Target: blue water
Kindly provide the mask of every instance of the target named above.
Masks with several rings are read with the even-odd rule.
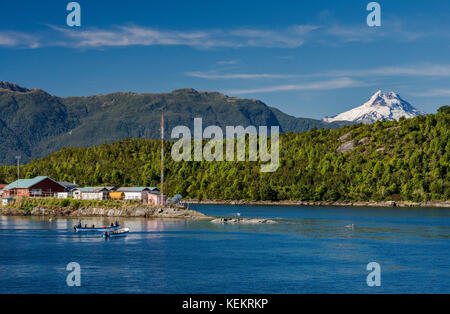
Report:
[[[203,221],[128,219],[120,220],[133,231],[127,237],[106,240],[97,235],[84,235],[72,233],[72,227],[78,221],[69,219],[54,219],[0,217],[0,293],[422,293],[450,293],[450,209],[359,208],[195,205],[190,207],[212,216],[236,216],[238,212],[243,217],[264,217],[276,219],[277,225],[224,225]],[[81,287],[68,287],[66,264],[77,261],[81,267]],[[377,261],[381,267],[381,287],[368,287],[366,264]],[[104,219],[85,219],[83,223],[101,225],[110,222]],[[354,229],[344,227],[354,223]]]

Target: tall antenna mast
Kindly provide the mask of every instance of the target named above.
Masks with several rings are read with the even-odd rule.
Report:
[[[17,185],[16,194],[18,195],[19,184],[20,176],[20,161],[21,157],[19,154],[17,157],[16,155],[17,163]]]
[[[164,205],[164,108],[162,109],[161,124],[161,186],[160,203],[163,207]]]

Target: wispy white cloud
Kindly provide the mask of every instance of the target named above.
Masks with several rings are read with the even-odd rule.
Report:
[[[17,41],[13,38],[12,37],[5,34],[0,33],[0,46],[13,46],[17,44]]]
[[[377,41],[385,39],[393,39],[397,41],[409,42],[414,41],[427,36],[426,32],[413,29],[410,25],[407,29],[402,22],[398,20],[385,20],[383,23],[383,27],[368,27],[364,24],[356,25],[332,24],[325,28],[325,33],[334,38],[341,43],[358,42],[365,43]]]
[[[79,29],[51,26],[49,30],[44,30],[39,33],[39,38],[34,34],[0,31],[0,47],[28,47],[33,48],[51,46],[61,46],[71,48],[82,48],[89,49],[113,47],[162,45],[167,46],[187,46],[200,49],[258,47],[263,48],[283,48],[290,49],[300,47],[308,42],[329,45],[343,44],[351,42],[359,42],[363,43],[389,39],[395,41],[413,41],[423,38],[449,38],[448,32],[430,27],[425,31],[410,24],[406,24],[398,19],[393,20],[383,19],[383,27],[371,28],[362,23],[353,25],[323,21],[317,25],[310,24],[302,25],[294,25],[272,29],[260,27],[217,29],[180,30],[160,29],[135,25],[121,25],[102,28],[95,28],[83,27]]]
[[[186,72],[188,76],[200,78],[217,80],[222,79],[230,80],[235,79],[284,79],[303,78],[326,77],[354,77],[395,76],[413,76],[446,77],[450,77],[450,65],[424,64],[419,65],[397,66],[386,66],[372,69],[352,70],[336,70],[318,73],[302,74],[261,73],[228,73],[206,72]]]
[[[63,28],[52,26],[50,27],[62,36],[63,41],[59,40],[56,44],[68,47],[87,48],[117,47],[138,45],[145,46],[161,45],[170,46],[188,46],[203,49],[228,47],[229,48],[254,47],[279,48],[295,48],[301,46],[304,42],[304,38],[308,32],[313,31],[315,27],[304,25],[297,25],[297,26],[279,30],[245,29],[221,30],[222,29],[204,30],[185,31],[171,30],[163,30],[139,26],[118,26],[107,29],[88,29],[84,30]]]
[[[259,73],[255,74],[245,73],[237,73],[223,74],[208,72],[189,72],[185,73],[189,76],[206,79],[212,79],[216,80],[223,79],[284,79],[300,77],[298,75],[280,74],[269,74]]]
[[[248,28],[238,29],[230,31],[229,35],[240,38],[239,39],[241,46],[274,48],[278,47],[287,48],[296,48],[302,46],[305,42],[307,35],[315,30],[319,29],[319,26],[311,25],[294,25],[282,30],[267,30]]]
[[[118,47],[129,46],[145,46],[162,45],[171,46],[180,45],[205,48],[212,47],[232,47],[232,42],[215,39],[211,33],[203,31],[194,31],[190,32],[176,31],[163,31],[150,28],[135,26],[120,26],[109,30],[101,29],[76,30],[57,27],[52,28],[62,34],[64,38],[69,38],[63,44],[68,47],[87,48]]]
[[[439,77],[446,76],[450,76],[450,65],[426,64],[419,65],[397,66],[388,66],[370,69],[356,70],[333,71],[316,74],[319,76],[434,76]]]
[[[0,47],[6,47],[29,48],[34,49],[40,47],[40,40],[39,36],[34,35],[21,32],[9,31],[0,31]]]
[[[220,60],[222,61],[218,61],[217,64],[220,65],[235,65],[239,63],[241,61],[239,60]]]
[[[340,78],[331,80],[298,84],[279,85],[250,89],[244,89],[230,90],[225,93],[235,95],[247,94],[260,93],[265,93],[285,91],[295,91],[328,90],[345,88],[356,87],[365,85],[364,83],[353,80],[349,78]]]
[[[415,96],[422,97],[443,97],[450,96],[450,89],[433,89],[423,92],[411,93]]]

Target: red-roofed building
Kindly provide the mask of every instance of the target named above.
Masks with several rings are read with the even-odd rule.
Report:
[[[1,198],[3,193],[3,189],[8,185],[6,184],[0,184],[0,198]]]
[[[40,176],[32,179],[21,179],[14,182],[8,185],[3,189],[3,193],[2,197],[12,197],[16,196],[29,197],[50,197],[55,196],[56,193],[65,191],[65,187],[57,182],[48,177],[44,176]]]

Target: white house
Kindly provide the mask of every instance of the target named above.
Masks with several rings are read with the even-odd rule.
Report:
[[[60,192],[58,193],[57,194],[57,198],[60,199],[66,199],[71,198],[73,197],[73,193],[71,192]]]
[[[73,191],[73,196],[75,199],[88,200],[105,200],[109,199],[109,193],[114,190],[115,190],[115,187],[86,187],[82,188],[78,188]]]
[[[122,187],[117,190],[117,192],[122,192],[124,195],[124,200],[141,200],[147,199],[146,194],[150,192],[150,189],[146,187]]]

